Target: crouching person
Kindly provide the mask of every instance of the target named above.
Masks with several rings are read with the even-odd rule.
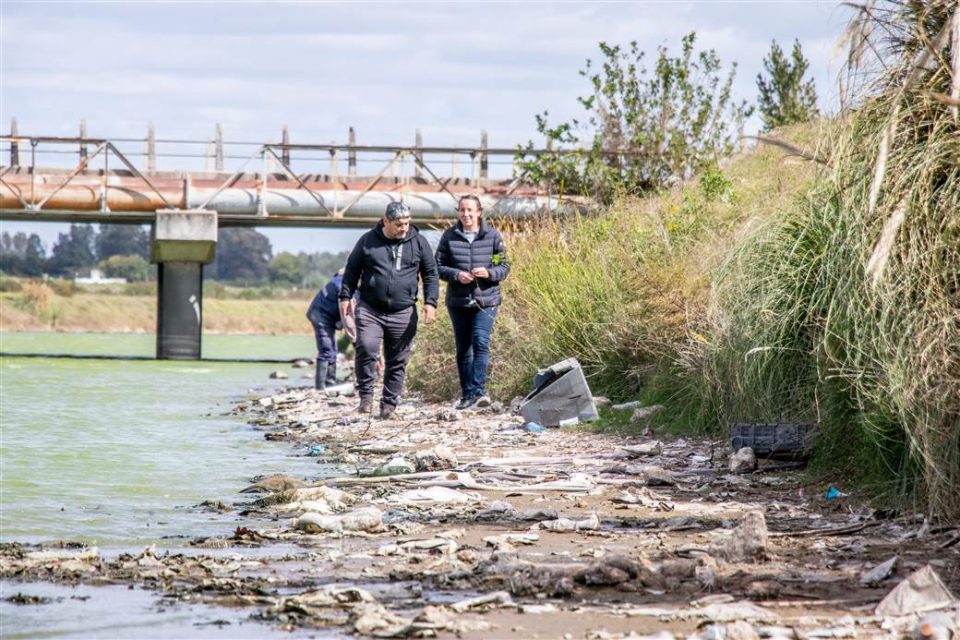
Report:
[[[336,330],[341,328],[341,321],[338,300],[339,293],[342,286],[342,269],[316,294],[311,303],[306,314],[307,318],[313,326],[317,348],[317,354],[315,378],[315,389],[321,390],[328,386],[334,386],[337,380],[336,369],[337,354],[336,339]]]
[[[361,236],[348,258],[339,295],[340,312],[346,315],[352,297],[358,286],[360,291],[355,311],[356,333],[356,381],[359,400],[358,412],[371,413],[378,358],[382,344],[384,356],[383,371],[383,389],[379,416],[385,420],[393,414],[400,401],[404,385],[405,373],[418,323],[416,304],[420,279],[424,290],[424,323],[429,324],[435,320],[439,286],[437,268],[432,249],[411,220],[410,210],[401,201],[388,204],[383,218],[375,228]]]

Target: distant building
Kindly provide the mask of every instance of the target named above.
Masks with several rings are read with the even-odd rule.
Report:
[[[75,277],[74,281],[78,284],[123,284],[127,283],[127,278],[107,278],[103,277],[102,272],[98,269],[94,268],[90,270],[90,277]]]

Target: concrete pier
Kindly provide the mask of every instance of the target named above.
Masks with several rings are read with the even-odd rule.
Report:
[[[158,264],[158,317],[156,359],[197,360],[201,358],[202,328],[202,272],[204,264],[208,264],[214,260],[217,235],[217,218],[215,212],[200,210],[159,210],[156,214],[152,242],[152,261]]]

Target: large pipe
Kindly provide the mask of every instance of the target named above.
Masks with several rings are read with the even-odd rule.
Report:
[[[43,202],[43,208],[49,210],[98,211],[101,207],[100,188],[106,183],[106,204],[111,212],[151,212],[171,206],[186,209],[204,208],[224,214],[259,215],[257,187],[248,180],[237,180],[234,186],[220,190],[223,179],[152,176],[150,180],[156,192],[140,178],[116,175],[100,176],[81,175],[74,178],[61,188],[63,176],[55,174],[38,175],[32,185],[28,175],[18,173],[5,176],[0,189],[0,209],[25,209],[19,198],[30,204]],[[330,216],[352,218],[380,217],[388,203],[402,199],[410,206],[415,218],[456,219],[456,195],[475,193],[476,189],[466,189],[454,195],[441,190],[437,185],[405,185],[387,184],[385,189],[364,191],[363,183],[324,183],[304,180],[311,188],[310,192],[289,180],[284,187],[270,181],[262,196],[268,213],[284,216]],[[509,196],[496,193],[478,193],[485,210],[493,214],[517,218],[530,217],[542,212],[570,213],[583,207],[574,200],[519,191]]]

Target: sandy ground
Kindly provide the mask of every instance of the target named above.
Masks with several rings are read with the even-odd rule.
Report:
[[[163,600],[226,606],[274,628],[388,637],[537,638],[843,638],[960,637],[960,538],[960,528],[929,523],[922,515],[878,512],[845,496],[826,500],[826,486],[813,483],[790,465],[762,461],[756,472],[730,473],[727,446],[719,442],[598,435],[576,427],[527,433],[519,416],[500,406],[458,413],[446,406],[408,402],[388,422],[355,412],[356,397],[333,397],[304,388],[237,406],[268,439],[316,456],[324,472],[312,478],[261,477],[232,505],[261,519],[263,526],[196,542],[190,550],[104,557],[91,548],[40,549],[14,543],[0,548],[0,577],[13,580],[140,585],[155,589]],[[203,508],[230,509],[231,505],[207,504]]]

